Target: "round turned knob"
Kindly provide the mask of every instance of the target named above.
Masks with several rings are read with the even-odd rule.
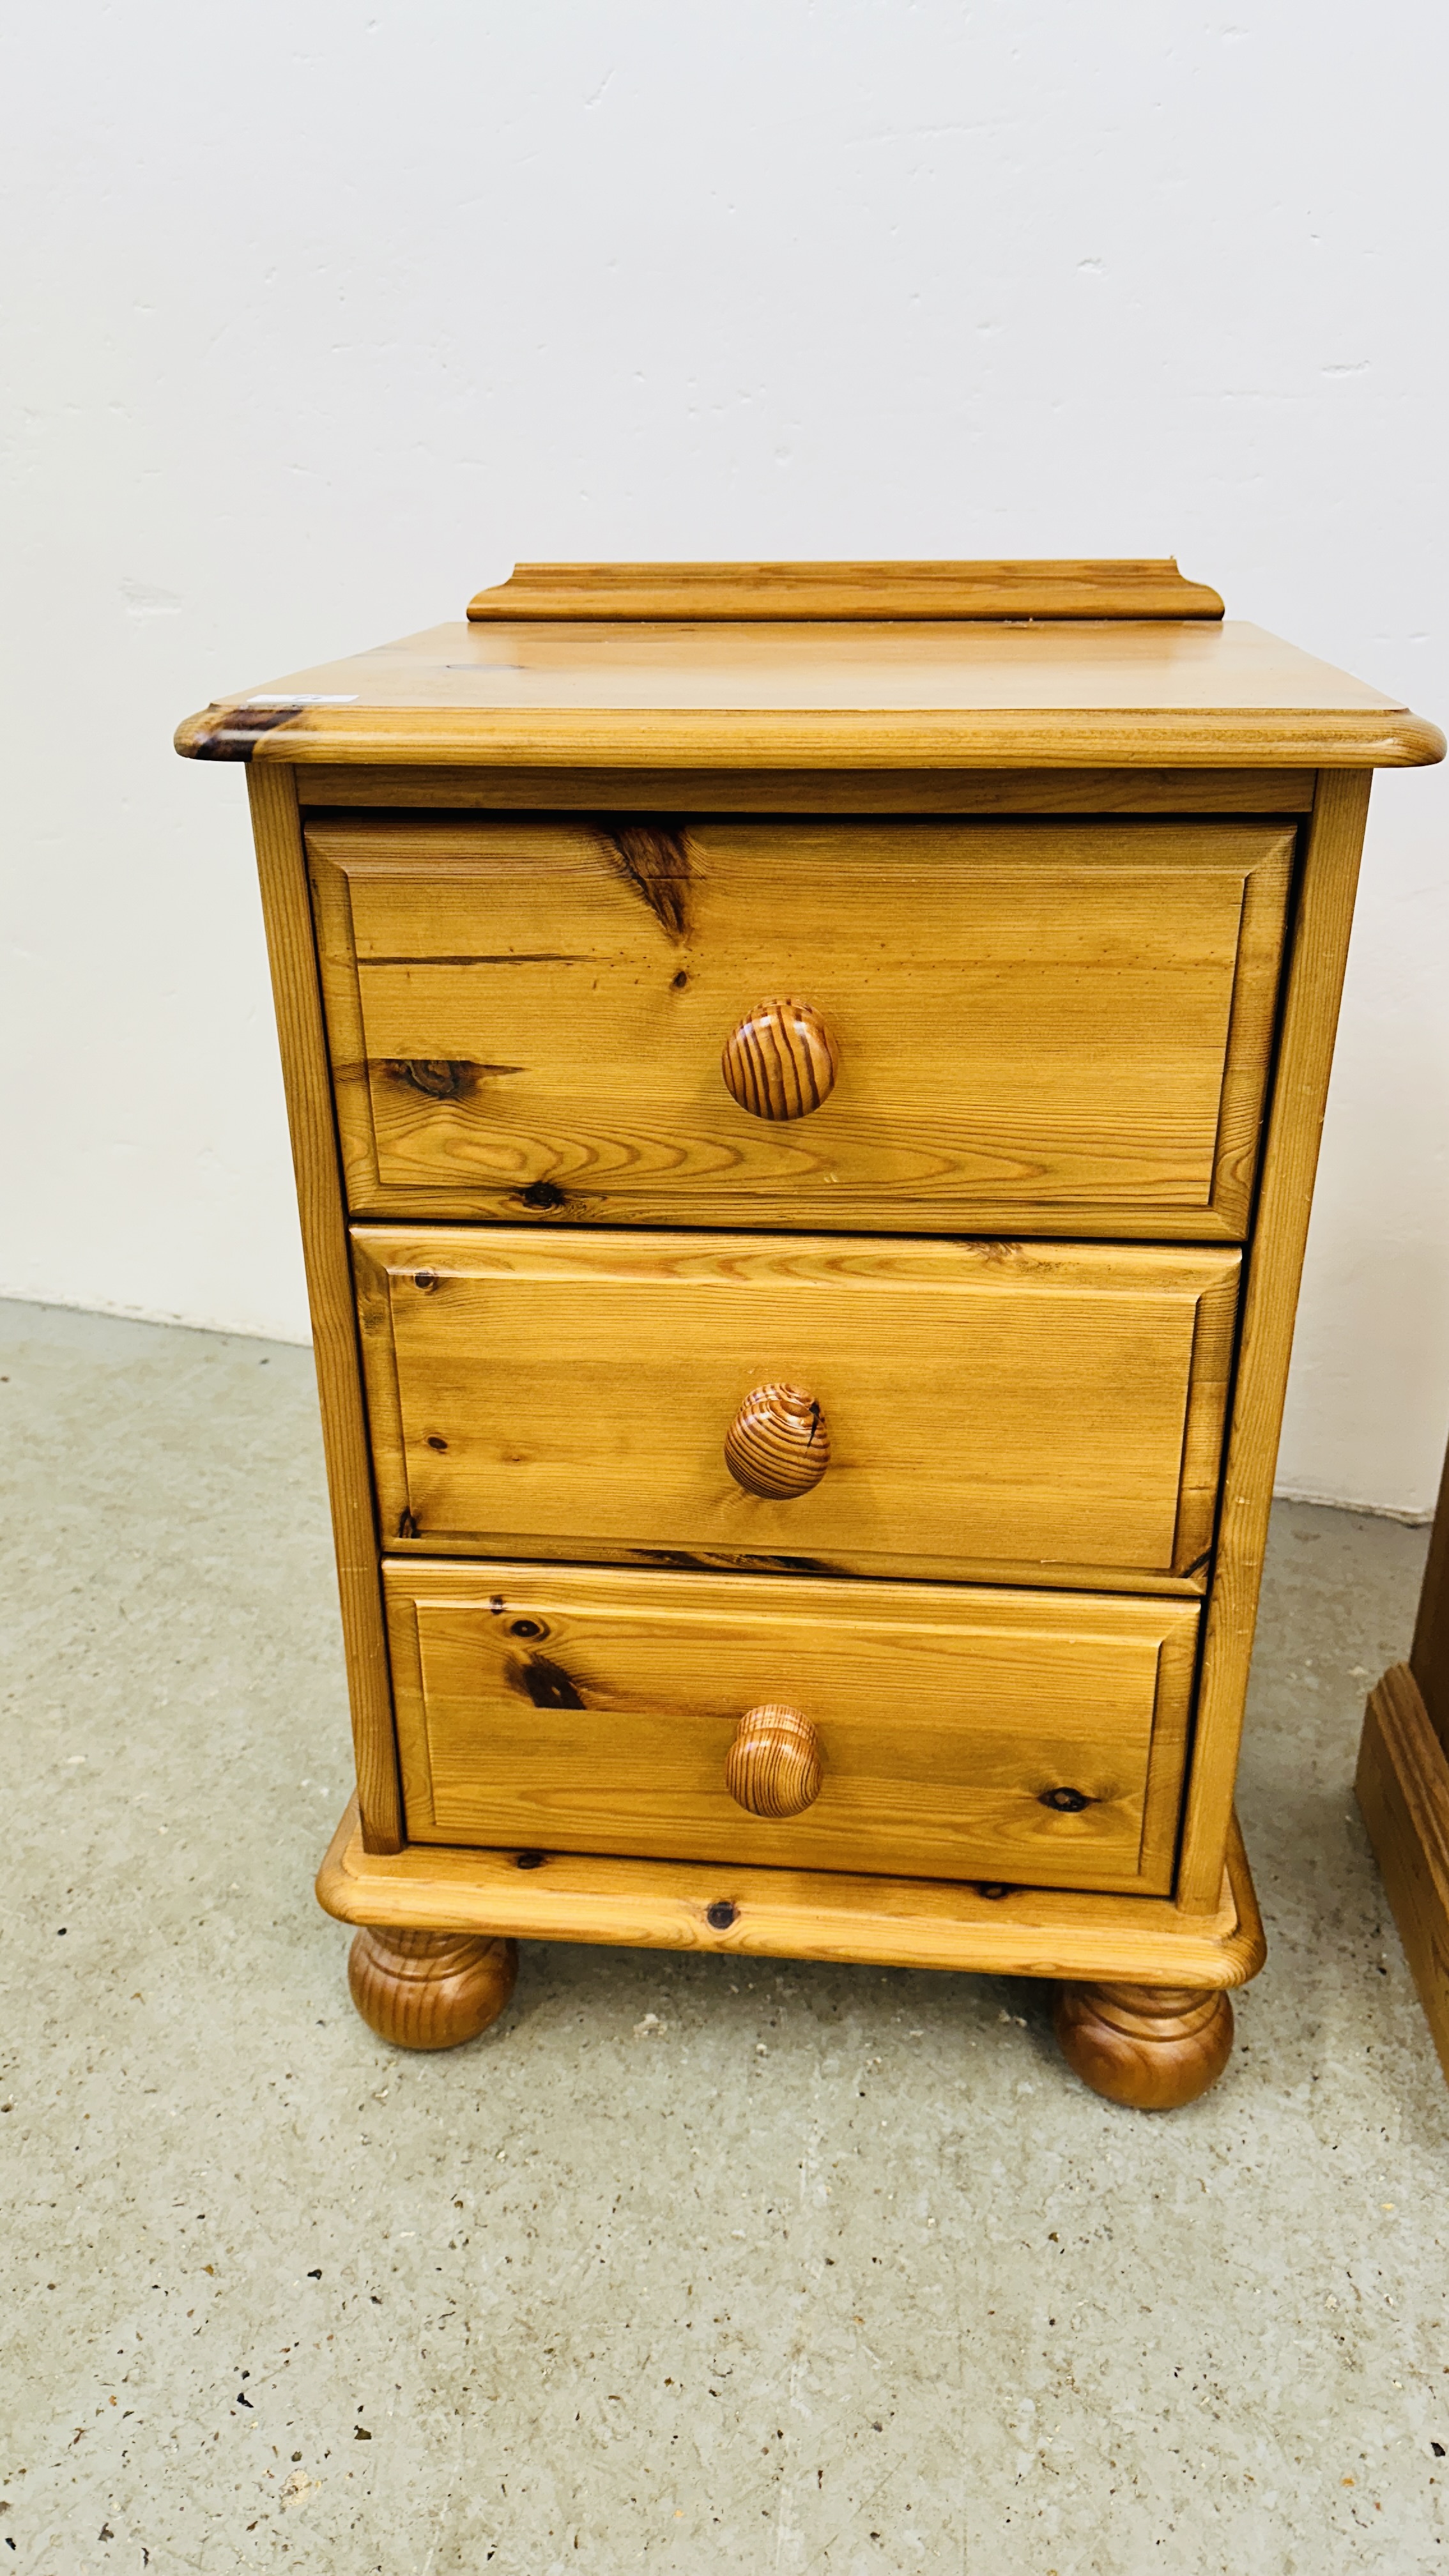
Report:
[[[721,1065],[726,1086],[737,1105],[754,1116],[771,1121],[789,1121],[816,1111],[832,1091],[839,1069],[839,1049],[820,1016],[810,1005],[790,998],[762,1001],[738,1023],[723,1047]]]
[[[803,1812],[820,1793],[822,1770],[819,1739],[812,1721],[802,1712],[788,1705],[769,1703],[750,1709],[739,1721],[726,1758],[725,1781],[730,1796],[748,1812],[762,1817],[783,1818]]]
[[[823,1477],[830,1462],[830,1439],[822,1409],[807,1393],[787,1384],[771,1383],[748,1393],[726,1435],[723,1454],[735,1482],[753,1494],[772,1499],[794,1499],[811,1490]]]

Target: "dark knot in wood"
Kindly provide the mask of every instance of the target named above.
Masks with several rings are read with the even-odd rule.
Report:
[[[465,1097],[474,1087],[476,1069],[469,1060],[411,1059],[387,1061],[384,1069],[392,1078],[434,1100],[455,1100]]]
[[[508,1679],[538,1710],[577,1711],[584,1709],[585,1703],[574,1680],[562,1666],[540,1654],[513,1662],[508,1669]]]
[[[615,818],[603,827],[608,853],[622,877],[641,897],[670,938],[677,942],[688,936],[689,902],[694,872],[686,831],[681,825],[658,821],[638,822]]]

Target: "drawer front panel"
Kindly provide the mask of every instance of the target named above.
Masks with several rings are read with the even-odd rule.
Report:
[[[314,820],[308,838],[340,1128],[353,1213],[582,1222],[1243,1238],[1248,1220],[1293,845],[1291,826],[1235,821],[709,820],[674,829],[502,817]],[[794,1116],[761,1115],[758,1096],[728,1088],[721,1061],[733,1031],[781,998],[809,1007],[833,1066],[827,1092]]]
[[[403,1559],[385,1569],[409,1838],[533,1851],[584,1851],[1158,1893],[1169,1887],[1198,1613],[1187,1601],[602,1571]],[[749,1813],[727,1787],[727,1757],[747,1711],[784,1704],[809,1727],[818,1753],[818,1791],[801,1812],[778,1818]]]
[[[539,1236],[509,1229],[356,1230],[354,1250],[383,1539],[490,1554],[627,1554],[656,1560],[1108,1583],[1191,1577],[1210,1546],[1239,1260],[1236,1251],[644,1234]],[[726,1438],[757,1390],[786,1387],[805,1400],[804,1470],[819,1480],[787,1496],[749,1489],[726,1461]],[[745,1476],[753,1454],[771,1468],[781,1442],[753,1438],[730,1442]]]

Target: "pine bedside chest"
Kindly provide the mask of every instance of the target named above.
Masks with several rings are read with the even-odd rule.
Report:
[[[353,1925],[352,1996],[390,2041],[439,2048],[476,2034],[508,2001],[520,1936],[1050,1976],[1066,2058],[1099,2091],[1142,2108],[1183,2104],[1219,2075],[1233,2042],[1229,1990],[1257,1972],[1264,1947],[1232,1794],[1294,1309],[1372,768],[1438,760],[1443,736],[1394,702],[1246,625],[1168,562],[523,566],[454,625],[215,705],[180,729],[183,753],[247,763],[301,1207],[342,1599],[359,1786],[320,1873],[321,1904]]]

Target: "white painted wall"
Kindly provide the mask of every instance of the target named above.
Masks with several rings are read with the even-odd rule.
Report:
[[[1430,0],[1372,19],[1347,0],[1103,0],[540,0],[256,0],[245,10],[78,1],[13,23],[4,104],[6,430],[4,1120],[0,1287],[17,1294],[301,1338],[306,1314],[240,774],[175,761],[171,726],[210,695],[452,615],[516,557],[1173,553],[1251,616],[1444,718],[1449,709],[1445,619],[1442,115],[1449,18]],[[1413,1511],[1429,1503],[1449,1414],[1445,772],[1388,777],[1378,787],[1281,1473],[1291,1490]]]

